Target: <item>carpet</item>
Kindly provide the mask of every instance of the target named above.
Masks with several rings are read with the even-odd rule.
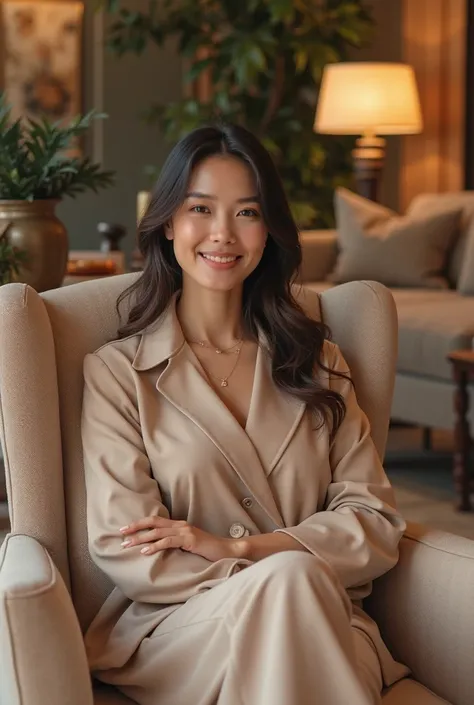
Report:
[[[421,431],[417,429],[390,429],[385,460],[385,469],[395,491],[398,508],[406,520],[421,523],[438,529],[474,539],[474,512],[466,513],[458,511],[455,507],[457,499],[453,484],[452,469],[453,435],[448,431],[434,431],[432,450],[426,452],[422,448]],[[474,495],[472,499],[474,505]]]

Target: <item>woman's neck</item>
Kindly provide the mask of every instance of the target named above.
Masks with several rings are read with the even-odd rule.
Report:
[[[200,341],[207,342],[216,347],[222,349],[230,347],[243,336],[242,321],[242,291],[219,292],[203,289],[197,290],[184,286],[177,307],[177,314],[186,340],[196,342]]]

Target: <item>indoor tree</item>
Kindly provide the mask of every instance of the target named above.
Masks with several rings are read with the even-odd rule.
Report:
[[[360,47],[369,41],[374,24],[370,4],[364,0],[150,0],[146,13],[126,8],[127,0],[101,0],[112,16],[107,38],[108,47],[119,56],[132,52],[140,54],[150,41],[159,45],[172,36],[177,40],[179,52],[187,61],[186,82],[192,86],[200,76],[207,74],[212,90],[209,99],[203,100],[190,90],[178,103],[151,105],[146,118],[159,123],[167,139],[173,142],[195,127],[215,119],[243,124],[260,137],[272,154],[284,183],[299,227],[327,227],[333,223],[332,199],[335,186],[350,184],[352,138],[317,135],[312,131],[318,90],[324,64],[347,60],[351,49]]]

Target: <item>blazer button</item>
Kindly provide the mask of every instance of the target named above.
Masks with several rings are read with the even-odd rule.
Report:
[[[250,508],[253,506],[253,502],[252,498],[248,497],[243,499],[242,504],[245,508]]]
[[[232,538],[236,539],[240,539],[244,536],[248,536],[249,534],[248,530],[245,529],[244,525],[239,522],[235,522],[237,523],[232,524],[229,530],[229,534]]]

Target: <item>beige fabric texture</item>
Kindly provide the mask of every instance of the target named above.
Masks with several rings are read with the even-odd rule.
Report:
[[[446,288],[448,283],[444,275],[447,264],[448,253],[459,233],[460,209],[447,210],[433,215],[416,217],[400,216],[391,210],[351,192],[340,187],[335,194],[335,206],[339,252],[335,267],[329,278],[334,284],[356,280],[373,279],[388,286]]]
[[[371,590],[370,582],[393,566],[404,525],[394,509],[394,498],[371,437],[367,419],[358,405],[353,387],[348,380],[321,373],[321,383],[344,396],[347,413],[333,443],[327,426],[314,433],[315,420],[303,404],[280,392],[272,381],[270,357],[266,356],[263,339],[258,351],[252,397],[245,431],[205,380],[196,357],[184,339],[173,301],[155,328],[107,345],[85,359],[83,438],[90,551],[95,561],[116,586],[85,637],[90,666],[100,680],[118,685],[142,705],[150,704],[165,692],[168,705],[189,700],[188,679],[177,678],[167,653],[179,654],[188,663],[199,661],[204,681],[193,680],[196,696],[203,703],[215,703],[208,664],[219,669],[219,652],[231,660],[221,675],[220,700],[230,705],[238,699],[237,683],[260,653],[273,654],[274,677],[258,667],[253,682],[247,674],[248,695],[242,700],[255,703],[281,702],[282,695],[303,705],[318,687],[327,694],[333,686],[333,704],[363,701],[363,692],[358,695],[352,657],[344,648],[328,650],[341,679],[335,684],[327,667],[307,672],[307,682],[293,679],[278,655],[299,636],[302,650],[324,664],[318,645],[351,642],[335,586],[341,585],[355,601],[364,598]],[[287,554],[255,565],[228,557],[212,563],[200,556],[173,550],[143,558],[138,547],[123,551],[119,529],[133,518],[157,514],[169,519],[171,506],[174,515],[217,536],[232,536],[232,524],[239,523],[252,535],[278,531],[292,536],[313,555]],[[351,623],[376,645],[387,686],[403,675],[405,670],[393,663],[369,617],[356,609]],[[308,576],[307,590],[300,584],[301,619],[312,621],[316,627],[304,645],[296,610],[290,625],[285,618],[285,606],[298,600],[290,575]],[[326,343],[323,353],[324,366],[339,373],[349,372],[345,361],[334,343]],[[258,651],[252,650],[252,624],[260,624],[262,633],[273,620],[283,626],[272,628],[268,643],[263,632],[258,639]],[[197,635],[190,625],[213,619],[221,622],[223,631],[206,628]],[[287,594],[279,619],[273,589]],[[166,645],[152,657],[148,639],[159,638]],[[210,656],[205,647],[211,640],[216,650]],[[321,604],[332,605],[327,620]],[[312,574],[326,576],[321,586]],[[253,498],[249,509],[243,503],[246,496]],[[282,570],[286,560],[295,570]],[[319,642],[318,631],[328,636]],[[256,602],[250,615],[253,594]]]
[[[474,670],[472,666],[472,656],[474,652],[474,612],[468,606],[474,603],[474,541],[418,526],[410,526],[402,542],[400,560],[390,575],[380,580],[368,603],[371,613],[375,615],[383,635],[393,654],[398,658],[402,654],[414,677],[438,695],[457,705],[468,705],[473,702],[474,684]],[[387,611],[387,604],[392,605],[394,609]]]
[[[444,212],[449,212],[458,207],[461,211],[460,236],[450,256],[448,270],[450,282],[462,295],[474,295],[474,191],[463,191],[465,192],[421,194],[416,197],[409,206],[407,214],[413,217],[435,215]]]
[[[66,586],[45,549],[31,537],[10,534],[2,544],[0,556],[0,702],[9,705],[62,703],[66,705],[92,705],[93,701],[90,676],[82,636]]]
[[[12,284],[0,288],[0,391],[2,418],[2,443],[6,461],[7,485],[13,530],[33,536],[52,554],[67,584],[71,584],[74,606],[84,629],[111,590],[110,581],[91,563],[87,548],[84,483],[80,442],[80,417],[82,386],[82,364],[84,356],[113,337],[117,324],[114,306],[117,296],[136,275],[125,275],[76,285],[40,296],[24,285]],[[395,328],[390,323],[394,305],[383,287],[353,283],[327,292],[321,299],[325,319],[333,328],[335,337],[352,369],[360,403],[370,419],[379,454],[383,454],[389,412],[378,404],[384,398],[388,409],[396,351]],[[414,553],[404,538],[401,545],[402,561],[396,566],[397,588],[383,608],[378,602],[378,614],[385,633],[384,620],[405,612],[407,600],[412,614],[418,614],[417,623],[420,636],[410,635],[410,644],[401,635],[395,645],[402,659],[416,657],[429,666],[429,645],[422,636],[429,631],[432,619],[429,609],[431,594],[418,589],[418,583],[424,584],[424,571],[437,573],[437,560],[425,561],[425,544]],[[454,640],[459,649],[454,658],[451,640],[443,638],[435,645],[445,662],[445,674],[455,671],[463,693],[470,686],[469,675],[472,640],[464,631]],[[446,591],[454,608],[468,620],[472,614],[472,596],[466,601],[462,580],[446,584]],[[5,658],[0,687],[0,701],[10,702],[4,695],[18,689],[17,675]],[[99,688],[95,703],[102,705],[124,705],[127,700],[115,691]],[[19,649],[28,642],[30,630],[21,623],[8,625],[6,640],[14,632]],[[455,538],[446,536],[445,550],[452,548],[454,571],[462,572],[464,557],[454,555],[458,545]],[[451,613],[441,608],[436,615],[440,632],[450,634]],[[317,296],[305,292],[305,304],[309,310],[318,311]],[[48,698],[48,705],[85,705],[74,701]],[[46,630],[43,643],[45,653],[49,652],[51,635]],[[442,692],[453,688],[452,676],[446,675]],[[30,663],[31,689],[35,684],[35,664]],[[470,699],[453,700],[453,705],[469,705]],[[0,588],[0,604],[3,611],[6,593]],[[384,580],[384,595],[390,583],[391,571]],[[14,569],[13,577],[23,585],[24,579]],[[23,698],[20,705],[38,705],[36,700],[28,701]],[[385,364],[379,349],[389,352]],[[403,600],[399,599],[399,585],[404,586]],[[347,329],[353,320],[353,339]],[[65,650],[70,649],[69,639],[64,639]],[[35,613],[31,618],[41,620],[43,616]],[[0,565],[0,584],[5,579]],[[377,579],[373,595],[379,594]],[[58,392],[61,405],[58,413]]]
[[[458,291],[452,290],[447,291],[414,289],[393,289],[392,293],[397,307],[399,323],[399,346],[397,371],[452,381],[452,367],[446,358],[449,352],[459,349],[471,348],[474,335],[474,299],[460,295]]]
[[[449,352],[460,349],[471,348],[474,335],[474,299],[462,296],[458,291],[450,290],[404,289],[393,288],[391,292],[396,305],[399,326],[398,345],[397,372],[444,380],[452,384],[452,368],[446,357]],[[327,282],[319,282],[313,283],[305,282],[304,287],[317,293],[328,291],[333,286]]]

